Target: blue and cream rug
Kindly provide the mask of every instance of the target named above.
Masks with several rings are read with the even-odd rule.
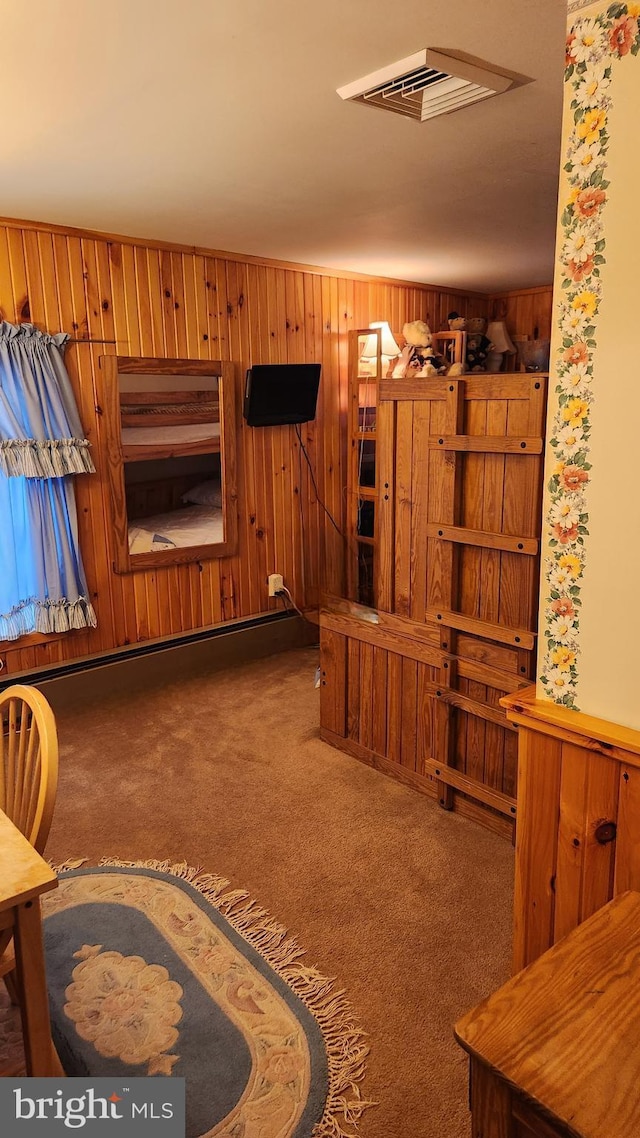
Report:
[[[303,951],[272,918],[243,891],[230,891],[226,880],[187,867],[156,863],[140,865],[109,862],[99,867],[61,872],[59,887],[44,900],[44,930],[54,1041],[68,1076],[185,1076],[187,1092],[187,1138],[337,1138],[356,1133],[359,1117],[368,1104],[358,1091],[368,1049],[343,993],[334,989],[333,983],[299,961]]]

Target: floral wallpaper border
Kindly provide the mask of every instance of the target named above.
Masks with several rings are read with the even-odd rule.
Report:
[[[575,12],[594,5],[594,0],[569,0],[567,7],[568,14],[570,15]]]
[[[560,217],[559,258],[562,271],[560,295],[557,299],[559,332],[555,362],[557,407],[551,428],[550,455],[555,461],[548,484],[548,508],[545,520],[548,554],[545,563],[545,594],[541,624],[546,644],[541,665],[540,682],[547,697],[575,711],[578,680],[581,598],[589,520],[587,497],[591,468],[589,460],[594,394],[593,358],[597,344],[597,319],[602,296],[601,271],[606,262],[603,217],[610,183],[605,178],[609,140],[606,120],[612,104],[611,86],[614,61],[640,52],[640,3],[613,3],[600,14],[577,17],[569,29],[566,47],[565,82],[571,86],[570,109],[573,115],[564,168],[570,189]]]

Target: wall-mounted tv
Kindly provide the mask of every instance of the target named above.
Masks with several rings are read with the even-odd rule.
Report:
[[[244,416],[248,424],[253,427],[282,425],[308,422],[315,418],[321,367],[319,363],[305,364],[277,364],[255,365],[247,371],[244,401]]]

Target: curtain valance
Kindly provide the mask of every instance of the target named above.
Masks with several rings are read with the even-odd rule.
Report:
[[[84,436],[63,357],[64,350],[69,337],[65,332],[54,335],[41,332],[30,324],[14,325],[3,321],[0,325],[0,471],[11,477],[54,478],[70,474],[94,472],[95,468],[89,452],[89,443]]]

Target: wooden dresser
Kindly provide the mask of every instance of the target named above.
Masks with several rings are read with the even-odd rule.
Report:
[[[640,893],[628,892],[615,898],[458,1022],[454,1030],[457,1041],[470,1055],[470,1096],[473,1138],[638,1138],[640,1128]]]
[[[640,889],[640,732],[561,707],[549,701],[536,699],[533,686],[501,700],[510,722],[518,728],[518,821],[516,841],[513,972],[519,971],[620,892]]]

